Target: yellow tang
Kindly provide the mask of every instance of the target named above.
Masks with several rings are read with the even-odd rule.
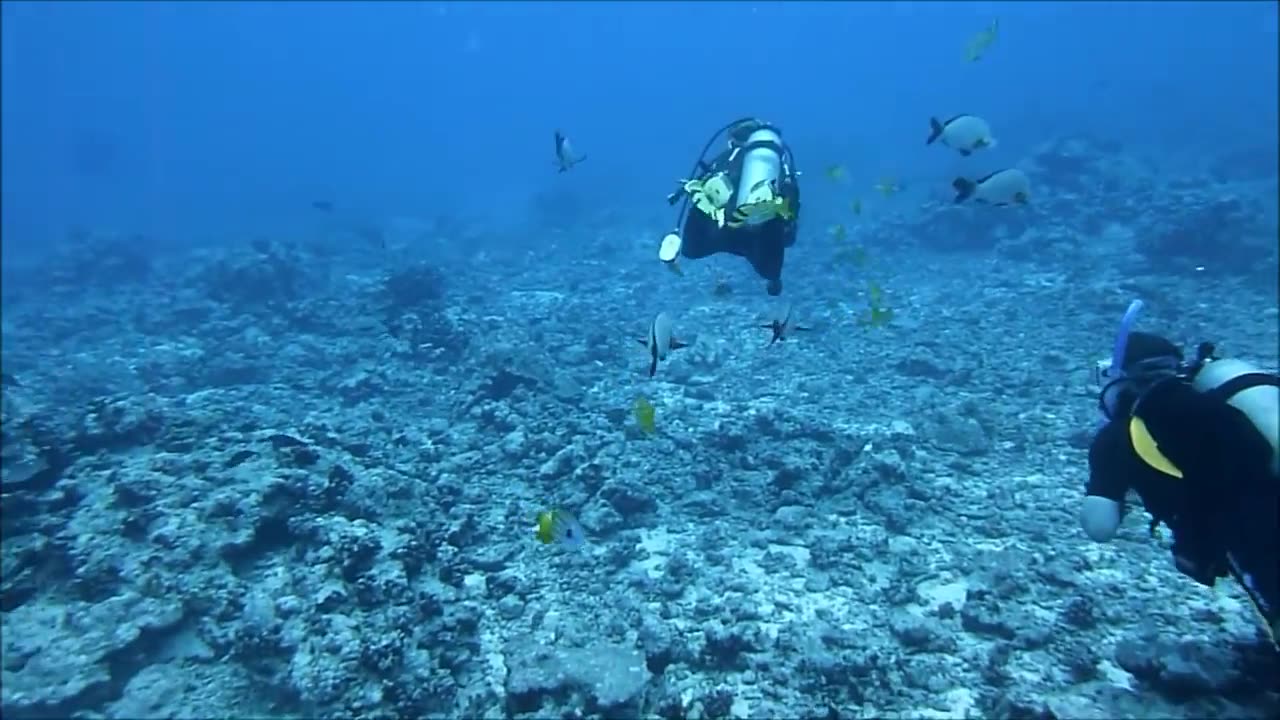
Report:
[[[878,306],[871,306],[868,310],[867,314],[858,320],[861,325],[873,327],[881,327],[887,325],[892,319],[894,314],[892,309]]]
[[[649,400],[645,396],[636,397],[633,408],[633,413],[638,427],[646,434],[653,434],[656,430],[655,408]]]

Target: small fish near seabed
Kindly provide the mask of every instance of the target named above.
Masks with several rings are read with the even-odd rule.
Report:
[[[665,312],[661,312],[651,321],[647,339],[637,341],[647,349],[650,357],[649,376],[653,377],[656,373],[659,362],[665,360],[670,352],[687,347],[690,343],[683,342],[673,336],[673,322],[670,316]]]
[[[585,155],[577,155],[574,151],[572,146],[569,140],[558,128],[555,132],[555,152],[556,158],[555,162],[558,167],[558,172],[562,173],[567,171],[588,157]]]
[[[884,327],[894,318],[894,311],[890,308],[873,305],[869,305],[865,314],[861,315],[858,319],[859,324],[865,327]]]
[[[940,140],[945,145],[957,151],[963,156],[968,156],[977,150],[995,147],[997,143],[987,122],[978,116],[960,114],[941,123],[936,117],[930,118],[931,132],[926,141],[926,146]]]
[[[1030,190],[1029,179],[1023,171],[1014,168],[997,171],[977,180],[971,180],[961,177],[953,181],[952,186],[956,191],[955,204],[968,200],[997,206],[1026,205],[1030,198]]]
[[[656,409],[652,403],[643,395],[636,398],[633,405],[633,413],[636,424],[643,434],[650,435],[656,433]]]
[[[585,540],[585,534],[581,525],[571,513],[560,509],[552,509],[539,512],[536,518],[534,533],[537,540],[546,546],[555,543],[574,549],[580,548]]]
[[[888,324],[894,317],[893,309],[885,305],[883,288],[877,282],[869,282],[867,292],[867,306],[866,313],[858,316],[858,323],[865,327],[882,327]]]
[[[799,325],[796,320],[793,305],[788,302],[780,305],[773,310],[767,323],[759,327],[771,330],[772,334],[769,346],[786,339],[794,331],[808,331],[812,329]]]

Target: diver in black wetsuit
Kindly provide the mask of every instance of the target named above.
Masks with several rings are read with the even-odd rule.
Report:
[[[754,118],[744,118],[718,130],[708,142],[694,168],[691,179],[682,181],[681,188],[667,198],[672,205],[683,200],[675,230],[663,238],[658,257],[678,272],[675,261],[681,255],[694,260],[725,251],[745,258],[765,281],[768,295],[778,296],[782,290],[781,273],[786,249],[795,244],[800,203],[798,179],[791,151],[783,142],[780,129]],[[729,133],[728,148],[709,163],[705,162],[706,153],[722,133]]]
[[[1087,536],[1104,543],[1114,536],[1124,515],[1126,492],[1134,489],[1151,517],[1150,531],[1164,523],[1173,533],[1172,556],[1179,572],[1210,587],[1220,578],[1231,576],[1244,587],[1274,644],[1280,632],[1280,477],[1277,473],[1280,379],[1239,360],[1213,358],[1213,345],[1202,343],[1193,362],[1184,365],[1181,348],[1163,337],[1128,330],[1142,305],[1136,301],[1127,313],[1110,364],[1101,365],[1099,406],[1107,420],[1094,437],[1089,454],[1090,475],[1080,517]]]

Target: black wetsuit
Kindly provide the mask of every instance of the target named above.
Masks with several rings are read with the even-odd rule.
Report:
[[[793,246],[796,240],[800,203],[798,182],[792,168],[792,175],[782,180],[780,191],[782,196],[788,199],[793,217],[789,220],[777,216],[756,226],[720,227],[715,219],[691,206],[687,214],[682,231],[682,255],[691,259],[700,259],[716,253],[725,252],[746,258],[758,275],[768,281],[767,290],[769,295],[779,295],[782,289],[781,276],[786,248]],[[742,159],[747,152],[739,152],[731,162],[732,150],[726,150],[709,166],[708,175],[727,170],[733,194],[727,206],[729,215],[735,206]]]
[[[1089,453],[1090,476],[1085,493],[1123,503],[1127,490],[1136,490],[1153,522],[1165,523],[1174,534],[1174,555],[1181,571],[1204,585],[1213,585],[1217,578],[1229,574],[1228,556],[1239,573],[1248,576],[1253,586],[1250,593],[1269,622],[1274,623],[1280,610],[1277,558],[1280,551],[1280,482],[1270,470],[1272,450],[1268,442],[1241,411],[1214,397],[1196,391],[1183,380],[1172,379],[1156,385],[1140,401],[1134,414],[1141,419],[1163,455],[1184,474],[1181,479],[1164,473],[1147,464],[1132,447],[1129,431],[1130,414],[1121,415],[1104,426],[1093,440]]]

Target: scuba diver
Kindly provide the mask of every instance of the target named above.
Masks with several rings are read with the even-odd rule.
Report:
[[[781,273],[786,249],[795,244],[799,209],[799,188],[793,155],[784,143],[779,128],[754,118],[742,118],[716,131],[707,142],[688,179],[681,181],[681,187],[668,197],[669,204],[681,203],[674,230],[663,238],[658,257],[678,274],[676,261],[680,254],[692,260],[723,252],[743,256],[766,282],[768,295],[777,296],[782,292]],[[728,147],[709,164],[705,160],[707,153],[720,135],[728,133]],[[689,212],[691,202],[695,211]]]
[[[1090,474],[1080,516],[1084,531],[1093,541],[1106,542],[1114,536],[1125,513],[1125,494],[1134,489],[1151,518],[1149,528],[1153,537],[1161,523],[1173,532],[1172,558],[1179,572],[1208,587],[1229,575],[1243,586],[1274,645],[1280,634],[1280,380],[1240,360],[1215,358],[1213,344],[1201,342],[1192,361],[1184,364],[1182,349],[1165,337],[1131,330],[1143,304],[1135,299],[1124,316],[1110,362],[1098,363],[1099,406],[1105,421],[1092,440],[1089,453]]]

